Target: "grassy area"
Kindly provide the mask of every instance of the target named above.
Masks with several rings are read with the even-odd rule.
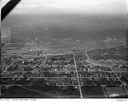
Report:
[[[105,98],[104,94],[101,87],[96,87],[98,86],[94,87],[88,86],[83,86],[82,89],[83,97],[86,98]]]
[[[128,95],[128,90],[124,89],[126,88],[120,87],[107,87],[105,88],[110,97],[124,95]]]

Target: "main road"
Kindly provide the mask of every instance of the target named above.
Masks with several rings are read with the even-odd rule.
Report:
[[[76,63],[74,51],[73,54],[74,64],[76,71],[76,73],[78,84],[80,94],[80,98],[83,98],[83,94],[82,93],[80,81],[78,71]]]

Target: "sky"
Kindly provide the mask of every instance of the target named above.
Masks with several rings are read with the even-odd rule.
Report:
[[[126,14],[128,10],[127,6],[128,2],[127,2],[128,0],[22,0],[16,7],[13,11],[12,13],[27,13],[25,14],[31,13],[35,14],[37,13],[41,14],[54,13],[83,13],[102,14]],[[9,0],[2,0],[1,6],[5,5]]]

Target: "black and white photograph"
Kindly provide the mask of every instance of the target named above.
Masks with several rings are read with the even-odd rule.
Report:
[[[1,99],[15,98],[56,99],[114,99],[118,98],[123,99],[128,99],[128,13],[128,7],[127,9],[128,1],[126,0],[2,0],[1,4],[1,71],[0,86],[1,94],[0,92]]]

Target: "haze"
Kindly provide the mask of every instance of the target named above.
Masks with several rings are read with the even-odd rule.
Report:
[[[101,14],[126,14],[127,12],[127,0],[22,0],[13,11],[12,13],[16,14],[18,13],[23,14],[21,13],[29,14],[27,13],[37,14],[60,13],[81,13]],[[3,6],[3,5],[9,1],[10,0],[3,0],[1,5]]]

